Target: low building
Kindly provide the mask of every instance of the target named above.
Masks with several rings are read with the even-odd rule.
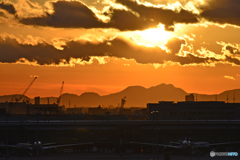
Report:
[[[88,108],[88,114],[91,115],[104,115],[106,111],[107,113],[108,109],[104,109],[99,105],[98,107],[94,108]]]
[[[39,112],[43,114],[58,114],[63,113],[64,107],[65,106],[58,106],[58,104],[40,104],[40,97],[36,97],[35,100],[35,104],[27,104],[25,101],[21,102],[10,102],[6,101],[5,103],[0,103],[0,114],[8,113],[14,115],[21,114],[19,115],[34,114],[38,112]]]
[[[54,104],[56,103],[52,104],[31,104],[27,105],[28,107],[27,114],[34,114],[38,113],[45,114],[62,114],[64,109],[64,106],[60,106],[59,108],[58,104]]]
[[[226,103],[223,101],[194,101],[194,97],[192,93],[191,95],[186,96],[186,101],[174,103],[174,101],[159,101],[159,103],[148,103],[147,106],[147,110],[149,119],[153,119],[153,115],[152,112],[154,111],[158,111],[158,119],[165,120],[231,120],[240,119],[240,103]]]
[[[133,114],[132,109],[130,108],[123,108],[122,111],[122,115],[129,115]]]
[[[192,94],[188,95],[185,96],[185,101],[190,102],[194,101],[194,95]]]
[[[158,119],[167,120],[217,120],[240,119],[240,103],[226,103],[222,101],[208,101],[178,102],[177,103],[160,101],[159,103],[148,103],[147,106],[147,110],[149,118],[149,119],[153,119],[153,114],[150,114],[154,111],[158,111]]]
[[[69,114],[83,114],[82,109],[83,108],[77,107],[75,108],[67,108],[66,112],[64,113]]]
[[[5,103],[0,103],[0,107],[1,113],[18,114],[27,114],[27,106],[25,102],[24,101],[22,102],[10,102],[6,101]]]

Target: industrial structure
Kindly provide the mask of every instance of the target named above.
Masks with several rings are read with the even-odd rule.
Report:
[[[63,89],[64,82],[63,80],[62,85],[60,90],[60,94],[58,98],[57,99],[57,103],[59,106],[61,98]]]
[[[173,101],[159,101],[159,103],[148,103],[147,105],[148,115],[149,119],[153,119],[153,115],[150,113],[153,111],[158,111],[160,115],[158,119],[165,120],[233,120],[240,119],[240,103],[226,103],[223,101],[194,101],[194,95],[192,94],[186,96],[186,101],[174,103]]]
[[[18,99],[14,94],[10,102],[16,102],[16,103],[20,102],[30,88],[36,79],[38,77],[34,77],[34,78],[27,87],[24,91],[22,95],[21,93],[21,95]],[[29,99],[28,100],[27,98],[26,103],[29,103]]]
[[[125,98],[126,100],[126,95],[125,97],[121,99],[120,113],[121,116],[123,113],[123,109],[126,102]]]
[[[25,101],[16,103],[10,102],[0,103],[0,110],[2,114],[9,113],[7,114],[16,115],[26,115],[38,113],[38,112],[44,114],[62,114],[65,108],[64,106],[58,106],[58,104],[40,104],[40,97],[35,97],[35,104],[27,103]]]

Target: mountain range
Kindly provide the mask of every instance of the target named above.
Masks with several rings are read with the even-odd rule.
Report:
[[[183,90],[184,89],[174,87],[172,84],[163,84],[165,83],[149,88],[145,88],[141,86],[131,86],[119,92],[107,95],[101,96],[99,94],[92,92],[86,92],[80,95],[66,93],[62,94],[61,98],[60,105],[64,105],[67,107],[96,107],[100,105],[104,107],[115,107],[120,105],[122,98],[126,96],[126,102],[125,107],[146,107],[146,103],[158,103],[158,101],[184,101],[186,95],[190,94]],[[225,91],[219,94],[212,95],[200,94],[193,93],[195,97],[198,101],[213,101],[217,98],[218,101],[223,101],[227,102],[227,96],[228,98],[228,102],[232,103],[235,93],[235,102],[240,102],[240,89],[231,90]],[[56,103],[58,97],[41,97],[40,102],[42,104],[48,104],[48,98],[50,103]],[[0,102],[10,101],[13,95],[5,95],[0,97]],[[30,103],[34,103],[34,99],[30,99]],[[16,97],[20,97],[20,95],[15,95]],[[29,98],[26,97],[22,99]]]

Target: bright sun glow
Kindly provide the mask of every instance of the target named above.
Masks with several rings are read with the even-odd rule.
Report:
[[[166,43],[168,39],[170,39],[172,36],[172,32],[165,31],[164,25],[159,25],[159,27],[157,28],[148,29],[143,31],[138,31],[134,32],[133,37],[135,41],[139,44],[144,44],[150,47],[153,46],[160,46]]]

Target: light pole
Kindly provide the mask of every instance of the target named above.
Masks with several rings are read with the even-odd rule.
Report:
[[[107,115],[107,154],[108,156],[109,144],[109,114],[112,112],[108,111],[107,112],[103,112]]]
[[[39,147],[38,144],[39,146],[38,141],[38,124],[39,118],[38,120],[40,113],[38,112],[36,113],[37,117],[37,125],[36,134],[36,138],[37,152],[37,160],[39,159]]]
[[[158,139],[158,128],[159,130],[158,125],[158,114],[162,114],[157,111],[155,111],[156,115],[156,124],[157,128],[156,133],[156,146],[157,144],[156,148],[157,160],[158,160],[158,142],[159,144]]]
[[[155,116],[154,118],[155,112],[156,111],[152,111],[151,113],[153,116],[153,160],[155,159],[155,131],[154,133],[155,128],[154,124],[154,120]]]
[[[8,160],[8,113],[6,113],[6,160]]]

